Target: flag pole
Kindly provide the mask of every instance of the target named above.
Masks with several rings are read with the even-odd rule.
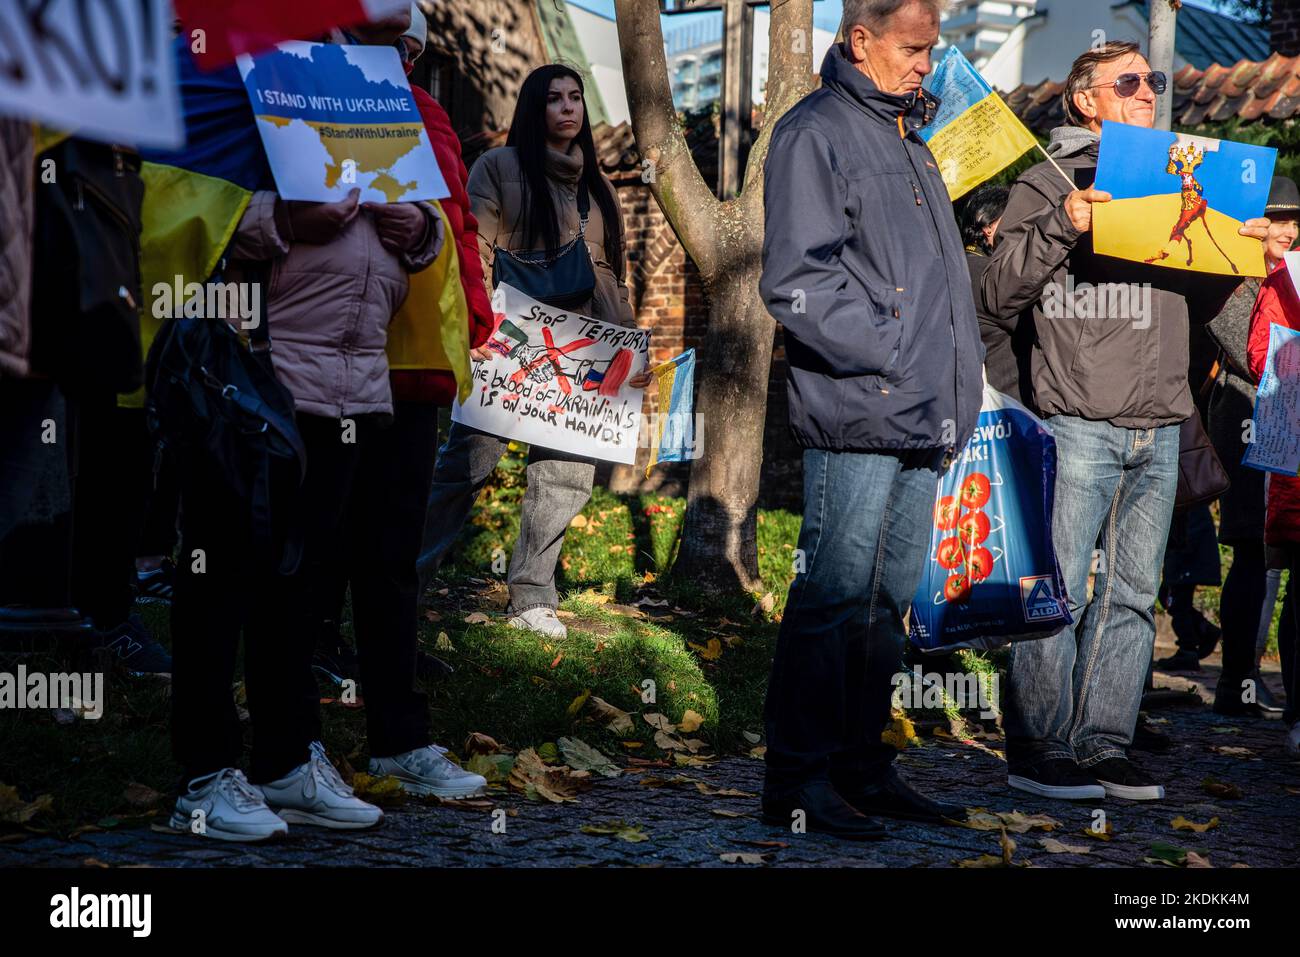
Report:
[[[1056,162],[1047,152],[1040,142],[1039,144],[1035,138],[1037,148],[1044,156],[1047,160],[1068,183],[1072,191],[1078,188],[1074,181]]]

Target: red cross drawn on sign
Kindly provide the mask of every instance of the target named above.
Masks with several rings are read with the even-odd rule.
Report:
[[[562,347],[556,347],[549,326],[542,329],[546,350],[544,354],[511,375],[511,382],[520,383],[528,373],[548,362],[554,366],[561,390],[567,395],[571,393],[571,385],[560,364],[560,358],[572,351],[596,343],[594,338],[580,338]]]

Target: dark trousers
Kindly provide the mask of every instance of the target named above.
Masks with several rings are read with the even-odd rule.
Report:
[[[1224,582],[1220,598],[1223,664],[1216,697],[1221,693],[1227,698],[1241,696],[1243,683],[1254,669],[1256,641],[1266,593],[1266,576],[1265,545],[1260,541],[1233,544],[1232,563]]]
[[[431,741],[427,697],[416,685],[417,631],[419,589],[416,562],[419,555],[437,445],[438,405],[425,402],[397,402],[391,426],[371,429],[364,439],[364,450],[356,464],[345,527],[346,543],[345,567],[351,584],[355,635],[365,701],[369,749],[372,757],[388,757],[428,745]],[[325,595],[335,591],[326,577]],[[326,606],[326,614],[335,614],[338,608]]]
[[[255,544],[248,506],[216,479],[214,466],[200,455],[177,456],[181,497],[181,547],[171,609],[171,631],[173,640],[172,731],[174,753],[188,780],[240,763],[243,740],[232,692],[242,633],[244,684],[253,733],[251,777],[256,783],[279,779],[307,759],[309,743],[320,736],[318,692],[311,670],[311,642],[301,629],[302,612],[308,605],[308,553],[319,544],[308,534],[304,543],[303,565],[293,576],[278,573],[278,548],[294,525],[311,531],[331,494],[332,476],[313,464],[301,489],[294,474],[278,468],[272,476],[273,547]]]
[[[1286,724],[1290,725],[1300,720],[1300,674],[1300,617],[1296,613],[1296,596],[1300,586],[1300,549],[1292,548],[1289,557],[1290,576],[1279,622],[1278,640],[1286,702],[1283,717]]]

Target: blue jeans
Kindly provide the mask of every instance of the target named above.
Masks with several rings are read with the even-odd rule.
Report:
[[[923,450],[893,454],[836,452],[809,449],[804,452],[804,515],[795,559],[797,573],[789,592],[770,678],[765,716],[767,738],[765,794],[776,800],[813,781],[828,781],[847,792],[870,784],[887,773],[896,751],[881,741],[881,733],[890,719],[893,678],[901,669],[906,636],[903,621],[919,585],[929,545],[941,450]]]
[[[1177,486],[1180,427],[1175,425],[1149,429],[1126,429],[1105,422],[1058,415],[1046,420],[1058,443],[1053,538],[1067,589],[1074,623],[1050,638],[1012,644],[1004,715],[1009,763],[1067,757],[1086,767],[1110,758],[1124,757],[1131,743],[1155,636],[1154,606]],[[1088,577],[1096,549],[1100,549],[1092,599],[1087,596]]]

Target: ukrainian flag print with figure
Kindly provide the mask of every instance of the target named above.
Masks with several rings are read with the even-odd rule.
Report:
[[[1107,122],[1103,126],[1095,188],[1112,194],[1112,201],[1093,205],[1094,253],[1165,267],[1214,274],[1263,277],[1265,273],[1262,245],[1258,240],[1238,234],[1246,220],[1263,216],[1276,159],[1275,149],[1192,135]]]

